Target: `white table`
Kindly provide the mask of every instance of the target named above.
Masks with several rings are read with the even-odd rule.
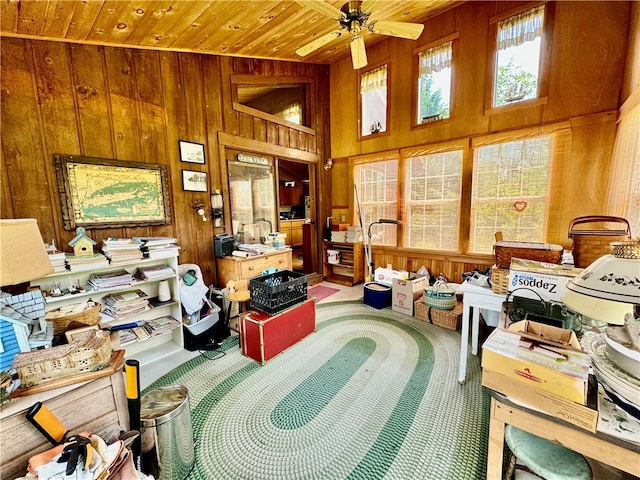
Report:
[[[478,344],[479,322],[479,309],[501,312],[502,305],[506,298],[506,294],[496,294],[489,288],[481,287],[473,285],[466,281],[456,290],[463,292],[463,310],[462,333],[459,374],[459,383],[464,384],[466,380],[466,375],[469,329],[469,322],[472,314],[472,354],[477,356]]]

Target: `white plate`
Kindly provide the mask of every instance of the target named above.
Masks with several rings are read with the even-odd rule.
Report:
[[[628,399],[640,398],[640,379],[629,374],[610,360],[606,353],[606,344],[602,334],[594,332],[586,332],[581,339],[581,345],[586,352],[590,354],[593,366],[604,376],[607,378],[607,383],[617,391],[623,389],[626,393],[618,392],[623,396]]]
[[[604,339],[606,346],[606,352],[610,360],[615,364],[628,373],[637,378],[640,378],[640,352],[630,349],[610,338],[605,331],[604,335]]]

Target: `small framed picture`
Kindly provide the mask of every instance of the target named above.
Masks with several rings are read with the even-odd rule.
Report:
[[[98,330],[100,325],[93,325],[91,326],[83,327],[71,330],[66,331],[65,334],[68,343],[72,343],[74,341],[79,339],[89,331],[94,330]]]
[[[208,191],[207,176],[207,172],[202,172],[186,170],[182,170],[183,190],[187,191],[206,192]]]
[[[180,140],[179,142],[180,160],[184,162],[201,164],[205,164],[204,145],[196,143],[188,142]]]

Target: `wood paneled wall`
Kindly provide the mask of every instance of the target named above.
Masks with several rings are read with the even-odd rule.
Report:
[[[388,62],[390,75],[390,135],[357,142],[358,102],[357,71],[352,70],[350,58],[331,65],[332,113],[332,155],[334,159],[374,154],[411,146],[435,144],[457,139],[472,141],[474,137],[568,121],[571,131],[569,151],[560,165],[553,165],[552,200],[546,241],[570,246],[567,229],[571,219],[583,215],[608,213],[603,211],[610,172],[609,167],[616,131],[617,110],[621,103],[621,93],[630,23],[631,2],[556,2],[549,54],[550,67],[548,99],[546,103],[518,109],[490,110],[485,104],[489,42],[489,19],[528,3],[489,1],[465,3],[426,22],[422,36],[415,42],[391,38],[366,49],[370,65]],[[412,126],[413,50],[454,33],[459,33],[458,57],[454,58],[452,96],[452,119],[423,126]],[[376,248],[374,254],[375,265],[392,264],[394,268],[411,268],[425,264],[433,274],[443,272],[453,280],[473,265],[484,266],[494,263],[489,255],[473,259],[435,257],[418,251]],[[333,212],[344,212],[344,199],[353,189],[343,163],[333,171]],[[630,82],[634,77],[629,71],[626,75]]]
[[[7,38],[1,41],[1,112],[2,132],[0,177],[2,189],[0,211],[2,218],[36,218],[45,242],[54,239],[59,248],[70,251],[68,244],[76,232],[64,230],[53,162],[53,153],[61,153],[167,165],[170,178],[172,223],[167,226],[89,230],[87,234],[99,243],[108,236],[176,236],[181,246],[180,263],[197,263],[202,269],[206,283],[214,283],[215,271],[212,237],[224,229],[214,229],[211,221],[203,222],[192,206],[200,201],[209,212],[210,202],[208,193],[182,191],[182,169],[207,172],[211,191],[227,184],[221,174],[219,138],[245,139],[257,153],[286,153],[294,159],[299,155],[312,162],[323,159],[328,148],[328,67],[297,63],[130,49]],[[316,131],[310,134],[233,110],[230,88],[231,75],[296,76],[311,77],[313,123]],[[206,165],[179,162],[178,140],[205,144]],[[319,187],[329,192],[328,175],[320,174]],[[230,218],[229,204],[225,198],[226,218]],[[319,206],[327,210],[330,206],[327,200]]]

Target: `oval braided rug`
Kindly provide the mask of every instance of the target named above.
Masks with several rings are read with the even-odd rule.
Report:
[[[489,405],[489,398],[480,385],[480,369],[477,357],[469,356],[466,386],[458,385],[460,334],[385,309],[377,310],[357,302],[336,302],[316,306],[317,331],[262,366],[241,354],[235,337],[227,340],[222,347],[226,354],[214,362],[200,355],[165,375],[146,390],[169,384],[182,384],[188,388],[195,442],[195,465],[189,479],[237,479],[241,480],[276,479],[455,479],[468,480],[485,478]]]

